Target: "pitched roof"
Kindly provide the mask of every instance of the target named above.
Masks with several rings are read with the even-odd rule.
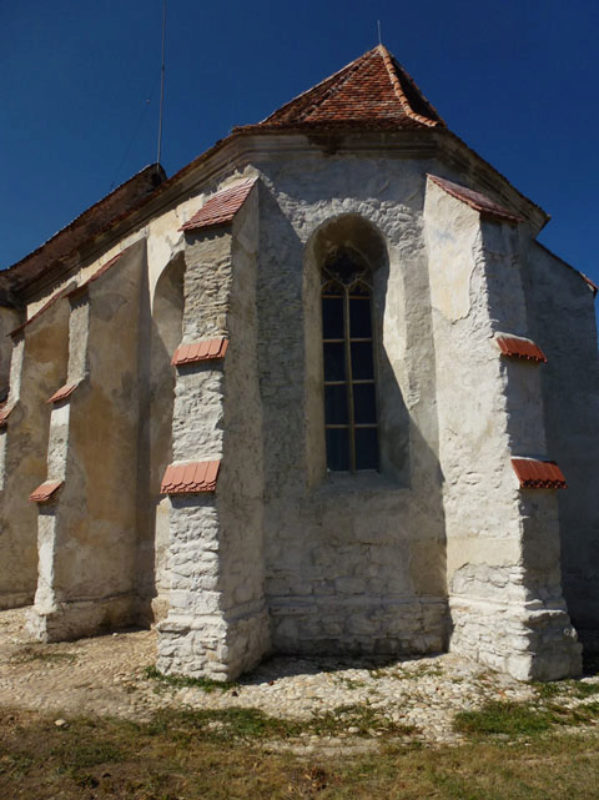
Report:
[[[166,178],[166,174],[160,165],[154,164],[145,168],[85,211],[73,221],[53,236],[45,243],[19,261],[0,273],[0,289],[10,289],[17,292],[29,283],[54,269],[60,269],[66,259],[75,251],[120,220],[133,210],[148,201],[156,189]]]
[[[210,197],[199,211],[189,220],[181,226],[180,230],[189,231],[221,225],[231,222],[245,201],[256,181],[255,178],[234,185],[223,190]]]
[[[281,107],[257,125],[240,127],[236,130],[360,125],[360,127],[399,128],[445,127],[445,123],[420,91],[410,76],[383,45],[379,45],[339,71]]]
[[[448,180],[431,174],[427,176],[448,194],[465,203],[485,217],[492,219],[516,224],[524,221],[521,217],[513,213],[504,207],[493,201],[484,194]]]

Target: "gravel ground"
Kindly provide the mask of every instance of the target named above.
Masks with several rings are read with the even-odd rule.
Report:
[[[190,706],[196,708],[254,707],[274,716],[305,718],[346,705],[367,704],[394,721],[415,727],[417,737],[429,742],[452,742],[460,739],[450,728],[455,711],[475,708],[488,699],[526,700],[534,696],[533,688],[451,654],[383,663],[371,659],[274,657],[240,680],[235,686],[208,692],[196,687],[171,687],[146,677],[145,668],[154,662],[155,632],[146,630],[125,632],[58,644],[42,644],[29,642],[23,629],[27,608],[0,612],[0,705],[31,709],[65,716],[78,714],[109,715],[145,720],[158,708]],[[348,728],[347,737],[356,732]]]

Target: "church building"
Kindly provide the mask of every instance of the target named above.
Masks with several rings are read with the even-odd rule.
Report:
[[[142,170],[0,276],[0,608],[27,606],[30,636],[42,641],[66,640],[133,625],[157,626],[157,667],[165,673],[232,679],[271,653],[412,655],[454,651],[521,679],[547,680],[580,674],[582,653],[599,649],[599,452],[599,372],[593,282],[535,240],[549,217],[450,130],[389,50],[379,45],[258,123],[240,126],[169,179],[157,163]]]

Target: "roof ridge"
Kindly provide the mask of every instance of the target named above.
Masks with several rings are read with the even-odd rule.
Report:
[[[375,49],[379,51],[381,55],[386,68],[394,90],[403,109],[408,117],[429,127],[436,127],[439,123],[438,121],[417,113],[413,110],[403,89],[397,73],[397,67],[399,67],[404,75],[413,85],[422,94],[409,74],[394,58],[385,46],[381,43]],[[437,113],[435,109],[431,105],[431,109]],[[427,105],[431,104],[424,98]],[[439,120],[442,121],[439,115]]]

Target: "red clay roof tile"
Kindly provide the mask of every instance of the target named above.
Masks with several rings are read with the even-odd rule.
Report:
[[[211,460],[213,461],[195,462],[169,465],[164,474],[161,487],[161,494],[185,494],[211,492],[215,491],[220,464],[220,460]]]
[[[379,45],[352,62],[339,71],[281,107],[257,125],[237,127],[233,130],[260,130],[285,128],[343,126],[359,124],[363,127],[404,128],[445,126],[444,122],[430,103],[426,100],[410,76],[383,45]]]
[[[502,354],[508,357],[512,357],[542,363],[547,363],[547,358],[541,349],[531,340],[519,337],[503,335],[498,335],[495,340],[500,348]]]
[[[567,484],[564,476],[557,464],[553,461],[546,461],[529,458],[519,457],[511,458],[513,468],[520,482],[521,488],[537,488],[560,489],[567,488]]]
[[[40,503],[48,502],[59,489],[63,485],[64,481],[46,481],[36,488],[29,496],[29,500],[33,502]]]
[[[206,200],[202,208],[178,229],[182,231],[190,231],[222,225],[231,222],[245,201],[256,181],[255,178],[234,185],[216,193]]]
[[[172,365],[178,366],[205,361],[223,359],[228,349],[228,339],[225,337],[221,337],[179,346],[173,356],[171,362]]]
[[[55,392],[52,396],[48,398],[47,403],[58,403],[67,399],[74,392],[78,385],[77,383],[73,384],[65,384]]]
[[[437,185],[450,195],[465,203],[485,217],[501,221],[506,221],[513,224],[519,223],[524,221],[522,217],[518,216],[502,206],[496,203],[481,193],[461,185],[434,175],[430,174],[427,176]]]

